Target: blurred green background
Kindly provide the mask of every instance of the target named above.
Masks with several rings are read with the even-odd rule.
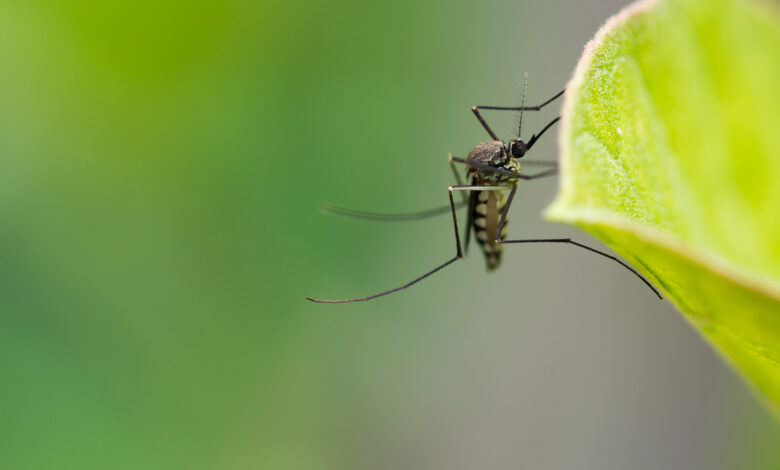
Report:
[[[564,87],[584,44],[623,1],[467,2],[170,1],[115,2],[7,0],[0,3],[0,429],[1,468],[297,469],[610,468],[777,468],[780,431],[752,395],[666,302],[659,302],[623,269],[565,246],[508,248],[503,269],[489,276],[476,255],[406,291],[371,303],[334,306],[307,304],[303,296],[334,298],[360,296],[395,286],[448,259],[454,252],[448,218],[416,223],[378,224],[323,215],[317,207],[322,200],[366,210],[409,211],[446,204],[447,152],[462,156],[485,136],[469,111],[470,105],[518,103],[523,72],[529,72],[528,103],[540,102]],[[554,198],[555,179],[522,186],[508,228],[514,236],[570,236],[593,242],[582,233],[540,221],[540,211]],[[488,116],[503,136],[511,137],[515,116]],[[535,158],[556,159],[554,137],[535,146]],[[553,109],[526,119],[529,133],[556,115]]]

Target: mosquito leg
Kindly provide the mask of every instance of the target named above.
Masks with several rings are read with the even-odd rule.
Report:
[[[501,140],[490,127],[480,112],[480,110],[492,110],[515,111],[538,111],[561,96],[566,90],[562,90],[551,98],[539,105],[533,106],[516,106],[512,107],[496,106],[490,106],[480,105],[472,107],[472,111],[480,123],[495,142]],[[555,122],[560,118],[557,118],[545,127],[538,135],[534,135],[529,143],[528,147],[529,149],[534,142]]]
[[[480,107],[477,106],[472,107],[472,111],[476,117],[483,127],[491,137],[495,141],[501,141],[498,137],[490,127],[479,111]]]
[[[452,159],[453,158],[451,154],[449,154],[449,164],[452,170],[456,180],[457,185],[463,185],[465,184],[461,175],[460,174],[458,170],[455,166]]]
[[[467,196],[468,203],[467,216],[465,228],[464,256],[468,254],[468,250],[470,245],[473,219],[473,213],[474,207],[476,203],[476,193],[472,192]]]
[[[463,257],[461,246],[460,238],[458,229],[457,218],[454,201],[452,195],[452,190],[448,190],[448,195],[450,203],[453,221],[453,227],[455,235],[456,249],[456,258],[459,259]]]
[[[406,213],[378,213],[358,210],[347,208],[325,202],[320,205],[324,211],[338,215],[360,219],[388,222],[418,220],[425,219],[447,213],[450,209],[449,205],[442,206],[422,211]],[[454,164],[450,155],[449,164],[453,172],[457,185],[464,185],[463,179]],[[463,192],[462,202],[456,203],[456,208],[462,208],[468,204],[470,198]]]
[[[385,291],[369,296],[360,298],[339,300],[333,300],[315,299],[310,297],[306,297],[307,300],[317,303],[347,303],[365,301],[371,300],[380,297],[405,289],[441,270],[463,257],[463,252],[461,248],[460,238],[457,223],[457,219],[454,200],[452,196],[452,188],[448,193],[453,221],[453,225],[455,233],[456,251],[456,256],[419,277],[399,287]]]
[[[552,168],[535,174],[529,175],[521,175],[526,177],[522,179],[528,180],[531,180],[544,177],[551,176],[557,174],[558,170],[557,166],[556,168]]]
[[[501,234],[506,221],[509,209],[514,197],[517,190],[517,185],[515,184],[512,188],[503,209],[497,229],[494,239],[494,241],[500,243]]]
[[[652,290],[659,299],[663,298],[656,288],[646,279],[633,268],[618,258],[596,249],[574,241],[568,238],[561,238],[559,239],[535,239],[513,240],[507,240],[499,241],[499,243],[508,244],[533,243],[561,243],[570,244],[584,249],[610,259],[618,263],[638,277],[646,286]]]
[[[510,190],[510,193],[504,206],[497,229],[495,236],[495,241],[500,243],[500,235],[506,221],[507,215],[517,189],[517,184],[509,186],[505,185],[497,186],[465,186],[451,187],[450,190],[460,190],[483,191],[497,191]],[[470,210],[468,214],[472,214]]]
[[[457,157],[451,157],[452,161],[476,168],[519,179],[530,180],[556,174],[558,170],[557,167],[532,175],[526,175],[513,172],[499,168],[492,167]]]
[[[500,191],[512,189],[513,186],[502,185],[500,186],[479,186],[459,185],[457,186],[451,186],[449,191],[471,191],[471,195],[469,201],[469,209],[467,213],[466,238],[464,252],[468,253],[468,250],[470,239],[474,204],[476,204],[475,193],[474,191]]]
[[[361,219],[389,222],[427,219],[428,218],[447,213],[450,211],[450,205],[446,205],[423,211],[407,213],[378,213],[362,211],[346,208],[323,202],[321,206],[324,211],[338,215]],[[467,205],[468,201],[463,201],[455,204],[458,209]]]
[[[524,158],[523,157],[522,164],[524,166],[548,166],[557,167],[558,163],[556,162],[536,160],[528,160]]]
[[[511,185],[494,185],[486,186],[458,185],[456,186],[450,186],[450,191],[501,191],[513,189]]]
[[[456,180],[456,184],[460,186],[465,185],[464,181],[458,169],[454,164],[452,155],[448,153],[449,161],[449,165],[451,168]],[[468,202],[468,196],[466,193],[462,193],[462,200],[464,203]]]
[[[467,254],[470,242],[471,233],[472,215],[473,199],[466,193],[462,191],[462,202],[468,204],[469,208],[467,211],[467,218],[465,228],[465,234],[464,253]],[[452,155],[448,153],[449,159],[449,165],[455,177],[457,186],[464,186],[465,184],[463,179],[458,169],[454,164],[452,160]]]
[[[450,191],[472,191],[469,203],[468,218],[466,228],[466,253],[469,245],[471,231],[470,230],[472,222],[473,211],[473,207],[475,203],[474,195],[474,191],[502,191],[512,189],[514,186],[504,185],[479,186],[471,185],[458,185],[456,186],[450,186]]]
[[[546,101],[539,105],[533,106],[506,107],[498,106],[475,106],[476,109],[493,110],[523,111],[539,111],[545,106],[558,98],[564,94],[565,90],[563,90],[558,93]]]
[[[446,262],[425,274],[402,286],[386,291],[366,297],[352,299],[338,300],[333,300],[315,299],[310,297],[306,297],[306,300],[317,303],[329,303],[333,304],[338,303],[348,303],[366,301],[380,297],[405,289],[413,285],[439,271],[458,260],[458,257],[454,257]]]

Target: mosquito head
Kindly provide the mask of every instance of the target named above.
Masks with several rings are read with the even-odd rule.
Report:
[[[528,147],[526,143],[519,139],[510,142],[508,146],[509,152],[514,158],[522,158],[525,154],[528,149]]]

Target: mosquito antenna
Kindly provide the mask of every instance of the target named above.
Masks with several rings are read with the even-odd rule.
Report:
[[[518,127],[518,139],[521,139],[523,111],[525,101],[527,82],[528,73],[526,71],[524,74],[524,82],[522,96]]]

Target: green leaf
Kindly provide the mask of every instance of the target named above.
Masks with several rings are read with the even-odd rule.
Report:
[[[567,89],[561,129],[561,187],[558,197],[546,214],[551,219],[576,225],[593,234],[633,264],[667,295],[683,314],[754,387],[780,418],[780,11],[770,2],[726,0],[662,0],[636,3],[608,21],[587,48]]]

